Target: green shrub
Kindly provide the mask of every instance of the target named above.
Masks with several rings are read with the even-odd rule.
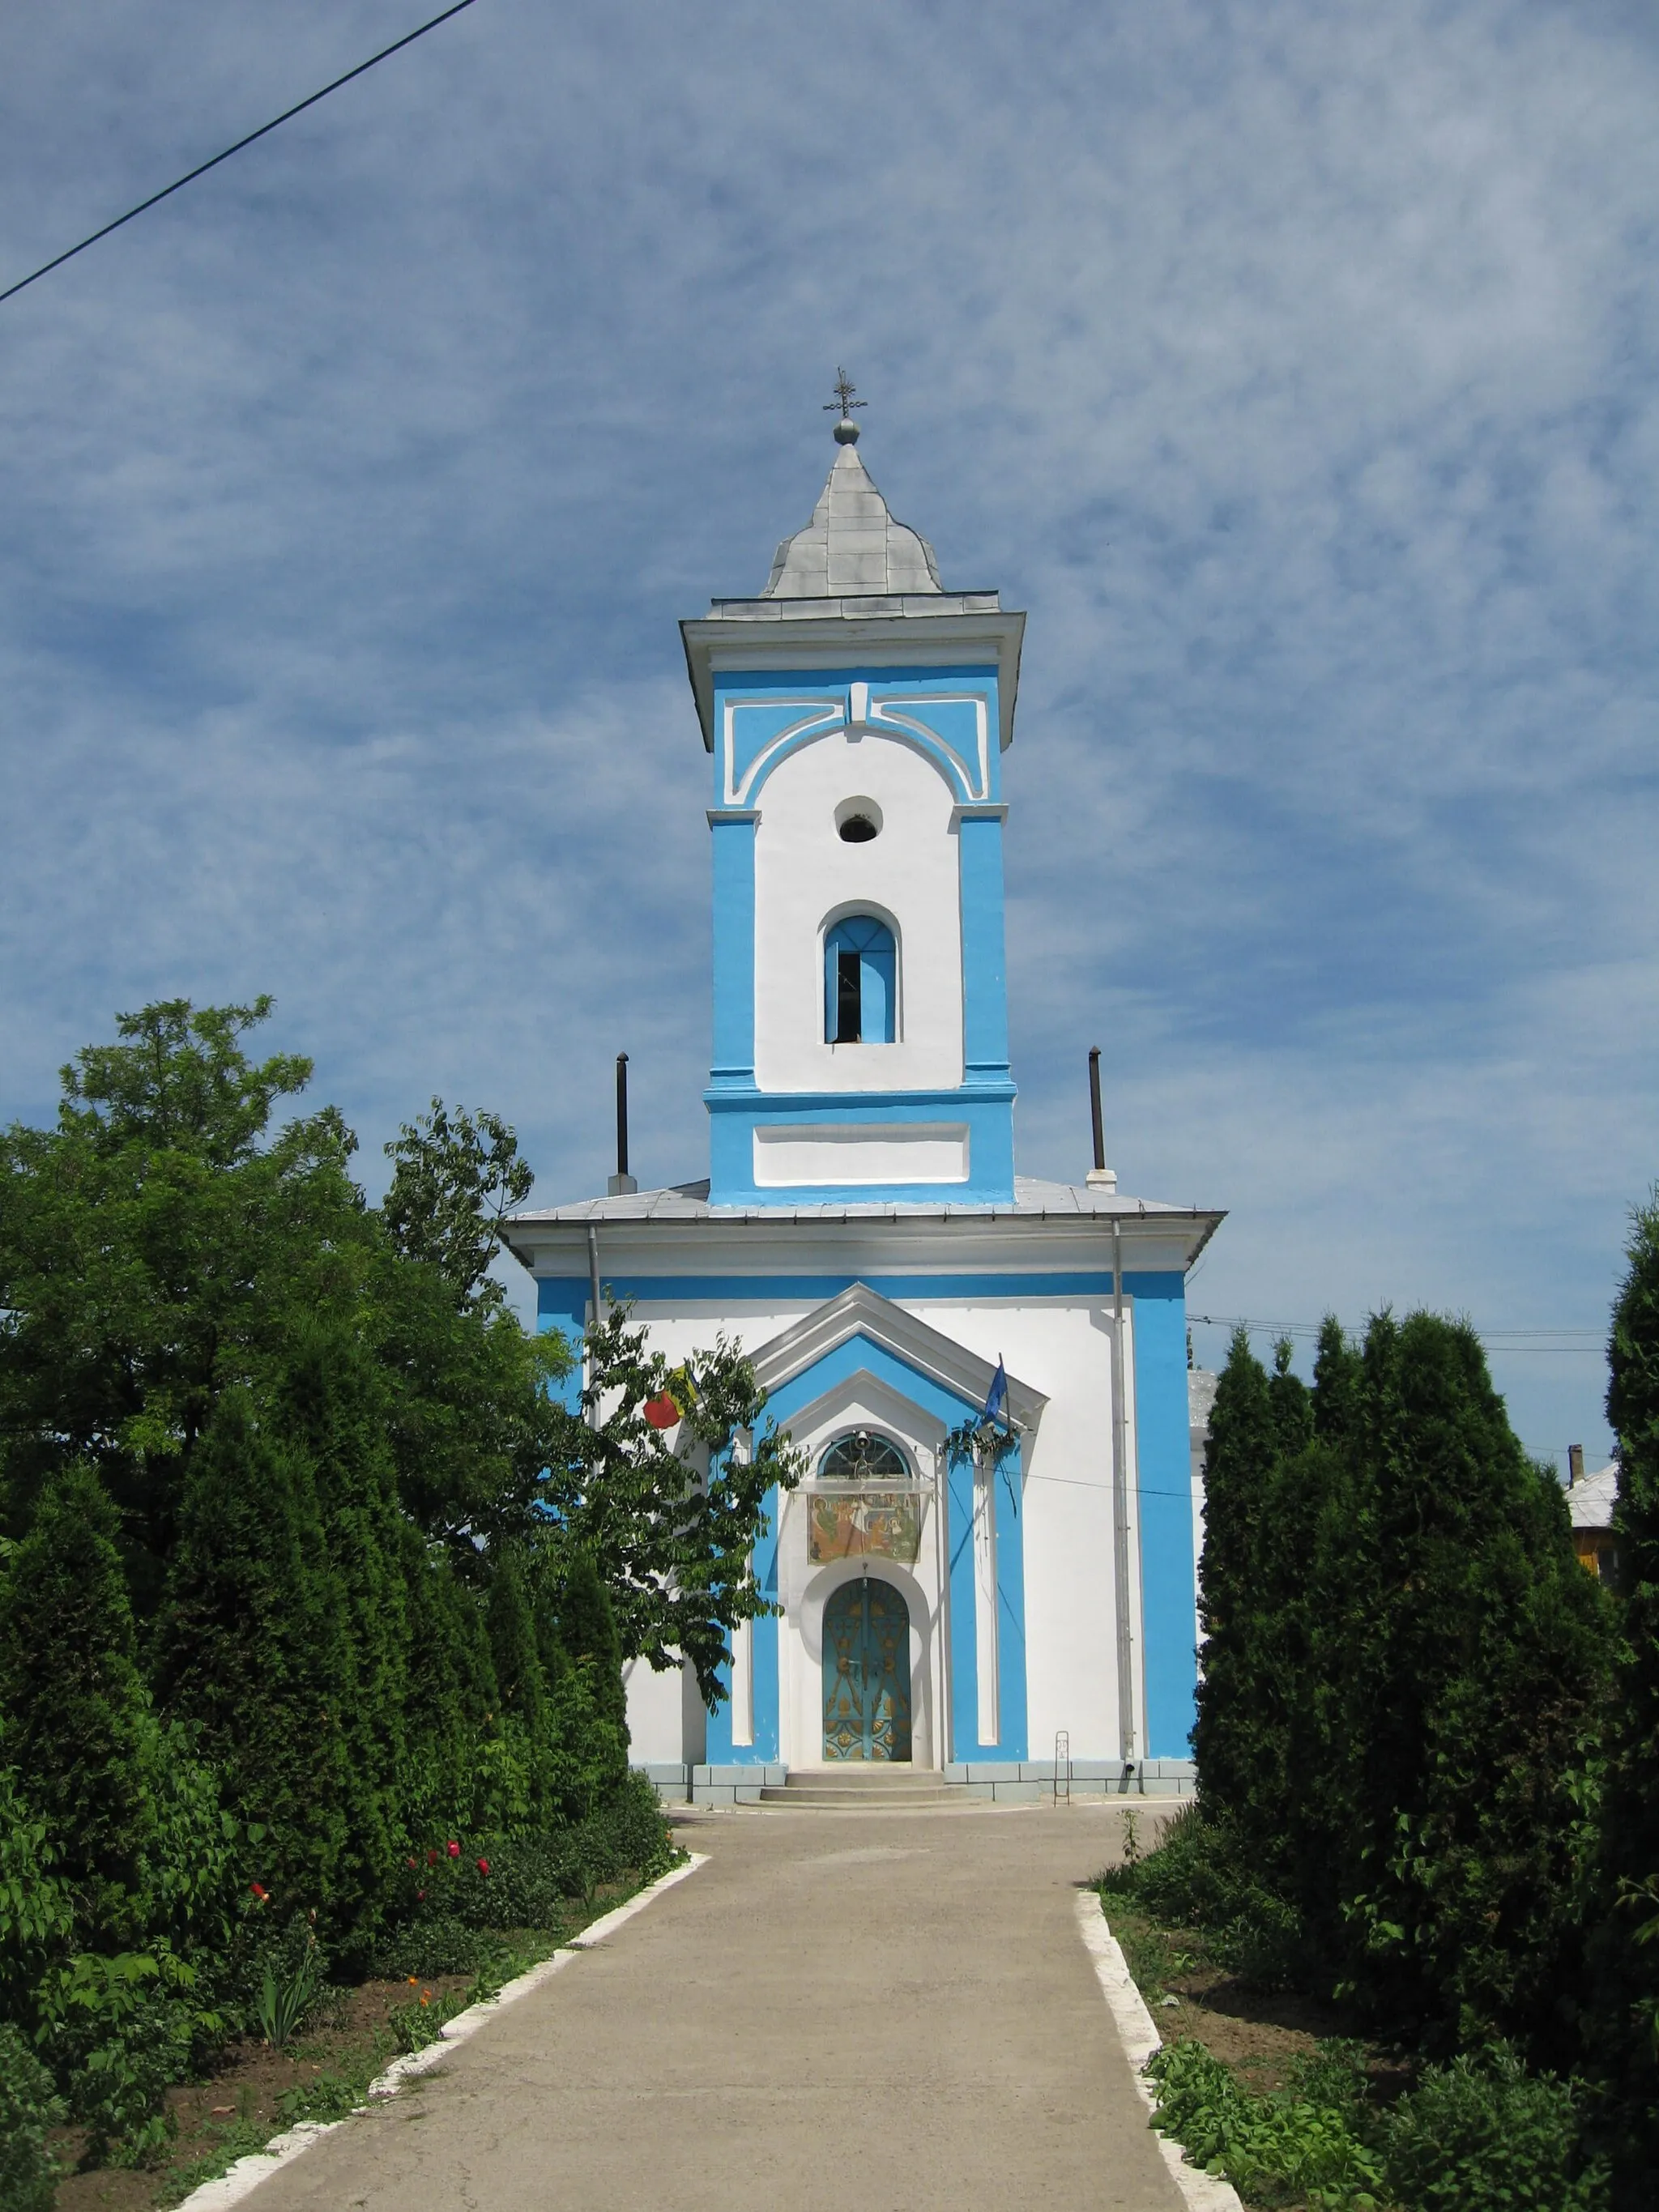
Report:
[[[488,1966],[504,1948],[490,1933],[452,1917],[417,1917],[398,1929],[382,1936],[370,1958],[369,1969],[372,1977],[382,1979],[426,1979],[461,1972],[477,1973]]]
[[[104,1956],[82,1954],[49,1976],[40,1993],[40,2045],[66,2092],[72,2112],[88,2129],[88,2157],[92,2161],[136,2166],[152,2163],[164,2149],[174,2125],[165,2102],[167,2088],[186,2076],[204,2023],[191,1967],[164,1951]]]
[[[1333,2102],[1322,2101],[1316,2092],[1334,2068],[1328,2060],[1324,2076],[1312,2069],[1285,2092],[1261,2095],[1246,2088],[1228,2067],[1196,2041],[1183,2039],[1164,2047],[1146,2069],[1156,2085],[1158,2108],[1152,2124],[1182,2144],[1193,2163],[1229,2179],[1255,2204],[1305,2204],[1328,2212],[1374,2203],[1383,2184],[1381,2160],[1353,2130],[1352,2103],[1342,2091]]]
[[[571,1900],[586,1901],[600,1886],[633,1875],[652,1880],[671,1864],[672,1844],[654,1790],[645,1775],[633,1771],[598,1811],[565,1828],[467,1840],[453,1838],[411,1856],[404,1877],[404,1891],[391,1916],[404,1929],[419,1927],[435,1931],[447,1929],[546,1928],[559,1924]],[[396,1955],[400,1938],[390,1934],[377,1946],[377,1956]]]
[[[267,1828],[262,1863],[252,1870],[289,1902],[316,1903],[331,1898],[347,1838],[347,1762],[342,1719],[353,1686],[340,1590],[328,1571],[312,1471],[304,1456],[274,1433],[252,1393],[239,1386],[223,1390],[190,1463],[162,1610],[154,1630],[156,1686],[170,1712],[194,1724],[206,1753],[222,1768],[230,1806],[238,1816]]]
[[[154,1800],[158,1732],[136,1661],[133,1618],[118,1545],[121,1527],[114,1506],[91,1468],[76,1462],[54,1474],[43,1492],[26,1538],[16,1546],[0,1583],[0,1710],[5,1712],[7,1756],[17,1762],[28,1802],[46,1822],[64,1881],[76,1898],[80,1942],[128,1942],[141,1934],[139,1903],[157,1837]]]
[[[1359,2212],[1382,2203],[1407,2212],[1602,2212],[1608,2202],[1606,2169],[1583,2155],[1574,2090],[1550,2075],[1530,2075],[1507,2045],[1428,2069],[1416,2087],[1386,2109],[1371,2101],[1361,2046],[1329,2041],[1297,2065],[1285,2091],[1263,2094],[1251,2089],[1200,2043],[1185,2039],[1166,2045],[1147,2065],[1158,2102],[1153,2125],[1181,2143],[1194,2163],[1230,2179],[1255,2206],[1305,2205],[1322,2212]]]
[[[64,2107],[53,2094],[50,2075],[29,2051],[16,2027],[0,2021],[0,2203],[9,2212],[50,2212],[54,2198],[57,2166],[46,2146],[47,2131],[64,2119]]]
[[[1419,2083],[1381,2118],[1376,2133],[1390,2191],[1412,2212],[1598,2212],[1607,2202],[1606,2171],[1596,2162],[1582,2162],[1579,2115],[1572,2087],[1548,2075],[1528,2075],[1515,2051],[1500,2045],[1480,2059],[1465,2056],[1427,2070]]]
[[[1104,1895],[1129,1899],[1161,1922],[1205,1930],[1215,1961],[1254,1987],[1271,1990],[1299,1984],[1307,1976],[1306,1947],[1300,1919],[1291,1904],[1262,1883],[1234,1821],[1197,1803],[1183,1807],[1166,1828],[1157,1849],[1132,1863],[1107,1871],[1099,1883]]]
[[[49,1962],[70,1948],[74,1923],[74,1901],[69,1887],[53,1872],[58,1855],[50,1838],[46,1823],[20,1796],[16,1770],[0,1765],[0,2015],[25,2020],[33,2014],[33,1995]],[[0,1733],[0,1752],[6,1748],[6,1738]]]

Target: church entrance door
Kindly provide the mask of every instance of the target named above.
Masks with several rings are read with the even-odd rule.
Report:
[[[912,1757],[908,1610],[901,1591],[873,1576],[843,1583],[829,1599],[823,1615],[823,1756],[827,1761],[908,1761]]]

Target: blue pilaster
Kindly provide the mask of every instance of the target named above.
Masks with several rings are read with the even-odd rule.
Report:
[[[962,807],[957,811],[963,959],[964,1079],[968,1085],[1007,1082],[1010,1070],[1007,1015],[1004,908],[1003,830],[1005,806]]]
[[[753,1087],[755,1050],[755,835],[759,815],[754,810],[709,810],[708,817],[712,836],[714,914],[714,1049],[710,1088]]]
[[[1190,1734],[1195,1717],[1194,1690],[1197,1642],[1184,1276],[1161,1272],[1127,1274],[1124,1285],[1133,1298],[1139,1519],[1147,1757],[1190,1757]]]

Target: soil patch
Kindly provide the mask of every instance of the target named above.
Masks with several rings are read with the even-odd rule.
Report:
[[[1354,2035],[1354,2023],[1337,2009],[1297,1993],[1254,1990],[1213,1963],[1203,1932],[1158,1923],[1126,1899],[1109,1898],[1105,1915],[1164,2043],[1185,2038],[1199,2041],[1217,2057],[1242,2069],[1253,2089],[1271,2090],[1286,2086],[1294,2061],[1312,2056],[1320,2040]]]
[[[177,2130],[159,2165],[140,2171],[106,2167],[66,2172],[57,2186],[56,2212],[146,2212],[173,2203],[238,2158],[259,2149],[300,2119],[337,2119],[362,2102],[368,2083],[412,2041],[403,2020],[429,2010],[435,2021],[460,2009],[475,1977],[459,1973],[415,1980],[376,1980],[330,1992],[316,2014],[287,2051],[276,2053],[258,2041],[241,2040],[228,2047],[210,2081],[175,2087],[167,2099]],[[599,1890],[587,1905],[574,1902],[556,1928],[501,1932],[525,1972],[630,1894],[636,1885],[616,1884]],[[84,2132],[68,2129],[55,2136],[53,2148],[64,2167],[73,2169],[83,2150]]]

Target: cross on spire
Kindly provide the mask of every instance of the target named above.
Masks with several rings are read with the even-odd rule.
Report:
[[[834,387],[836,396],[836,400],[826,404],[823,411],[838,412],[843,419],[849,418],[854,410],[865,408],[868,404],[854,397],[857,388],[847,376],[845,370],[838,366],[836,381]]]

